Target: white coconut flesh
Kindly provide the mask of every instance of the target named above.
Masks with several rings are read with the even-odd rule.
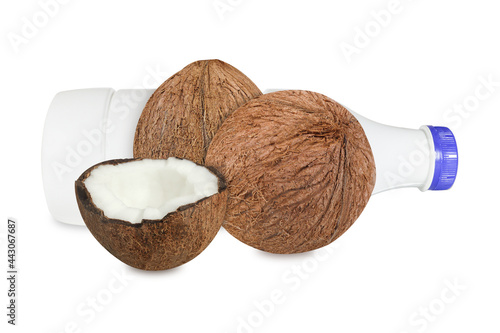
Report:
[[[161,219],[169,213],[176,211],[179,207],[196,202],[202,199],[218,193],[218,178],[207,169],[188,160],[169,158],[165,160],[153,160],[147,159],[127,162],[115,165],[102,165],[94,169],[84,182],[94,204],[104,212],[105,216],[111,219],[118,219],[135,223],[139,223],[144,219],[154,220]]]

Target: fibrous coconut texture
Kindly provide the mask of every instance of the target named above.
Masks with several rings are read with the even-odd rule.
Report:
[[[360,124],[350,112],[333,100],[323,95],[307,91],[280,91],[261,96],[245,104],[228,117],[215,136],[207,153],[206,164],[217,168],[225,177],[228,184],[228,201],[224,227],[230,233],[243,242],[258,249],[274,253],[297,253],[316,249],[331,243],[348,229],[361,213],[369,199],[375,184],[375,165],[370,145]]]
[[[88,169],[80,176],[75,185],[78,206],[85,223],[95,238],[113,255],[128,265],[145,270],[162,270],[172,268],[188,262],[204,250],[216,235],[223,222],[227,197],[225,181],[216,170],[198,165],[188,160],[170,158],[166,160],[133,159],[113,160],[100,163]]]
[[[232,66],[219,60],[203,60],[192,63],[171,77],[156,90],[147,103],[140,117],[136,130],[134,142],[134,157],[158,159],[172,156],[191,160],[197,163],[204,163],[206,152],[213,137],[224,120],[235,110],[246,102],[262,94],[256,85],[241,72]]]

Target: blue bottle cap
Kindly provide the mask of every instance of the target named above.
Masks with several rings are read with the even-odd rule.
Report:
[[[434,176],[431,184],[428,190],[449,190],[453,185],[456,178],[458,167],[458,150],[455,138],[451,130],[447,127],[427,126],[432,134],[436,155]]]

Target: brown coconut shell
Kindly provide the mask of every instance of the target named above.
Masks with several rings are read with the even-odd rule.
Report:
[[[203,164],[208,146],[216,132],[226,117],[239,107],[248,101],[262,94],[256,85],[240,71],[232,66],[220,60],[202,60],[190,64],[163,83],[152,95],[145,106],[137,125],[134,142],[133,153],[135,158],[145,158],[160,159],[170,157],[186,158],[197,163]]]
[[[77,203],[86,226],[101,245],[113,255],[126,264],[139,269],[148,270],[165,270],[181,265],[193,259],[205,249],[217,234],[223,222],[227,197],[226,184],[220,173],[212,168],[207,168],[219,178],[219,193],[201,200],[195,203],[180,207],[174,212],[167,214],[162,220],[143,220],[140,224],[106,217],[101,209],[94,204],[84,182],[93,170],[99,166],[105,164],[115,165],[132,161],[139,159],[119,159],[102,162],[86,170],[78,179],[75,184]]]
[[[214,138],[207,153],[206,164],[217,168],[225,177],[228,184],[228,201],[224,227],[230,233],[241,241],[258,249],[274,253],[297,253],[316,249],[331,243],[346,231],[360,215],[369,199],[375,184],[375,167],[374,158],[368,141],[362,127],[353,115],[341,105],[324,95],[307,91],[281,91],[261,96],[245,104],[228,117]]]

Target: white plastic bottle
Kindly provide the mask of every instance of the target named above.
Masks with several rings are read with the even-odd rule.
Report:
[[[97,88],[67,91],[57,94],[50,105],[45,122],[42,147],[42,176],[47,203],[52,216],[58,221],[70,224],[84,225],[77,206],[74,191],[74,181],[89,167],[100,162],[111,159],[133,157],[133,142],[136,125],[146,102],[154,91],[150,89],[118,90],[107,88]],[[447,190],[454,184],[458,166],[458,151],[453,133],[447,127],[423,126],[418,129],[408,129],[384,125],[368,119],[350,110],[362,125],[373,151],[376,167],[376,183],[373,194],[396,188],[415,187],[423,191],[430,190]]]
[[[85,225],[78,209],[74,192],[74,181],[89,167],[103,161],[111,159],[133,157],[132,151],[135,128],[143,108],[154,90],[115,90],[108,88],[74,90],[61,92],[54,97],[47,114],[43,133],[42,150],[42,174],[44,190],[48,207],[51,214],[57,221],[77,225]]]

